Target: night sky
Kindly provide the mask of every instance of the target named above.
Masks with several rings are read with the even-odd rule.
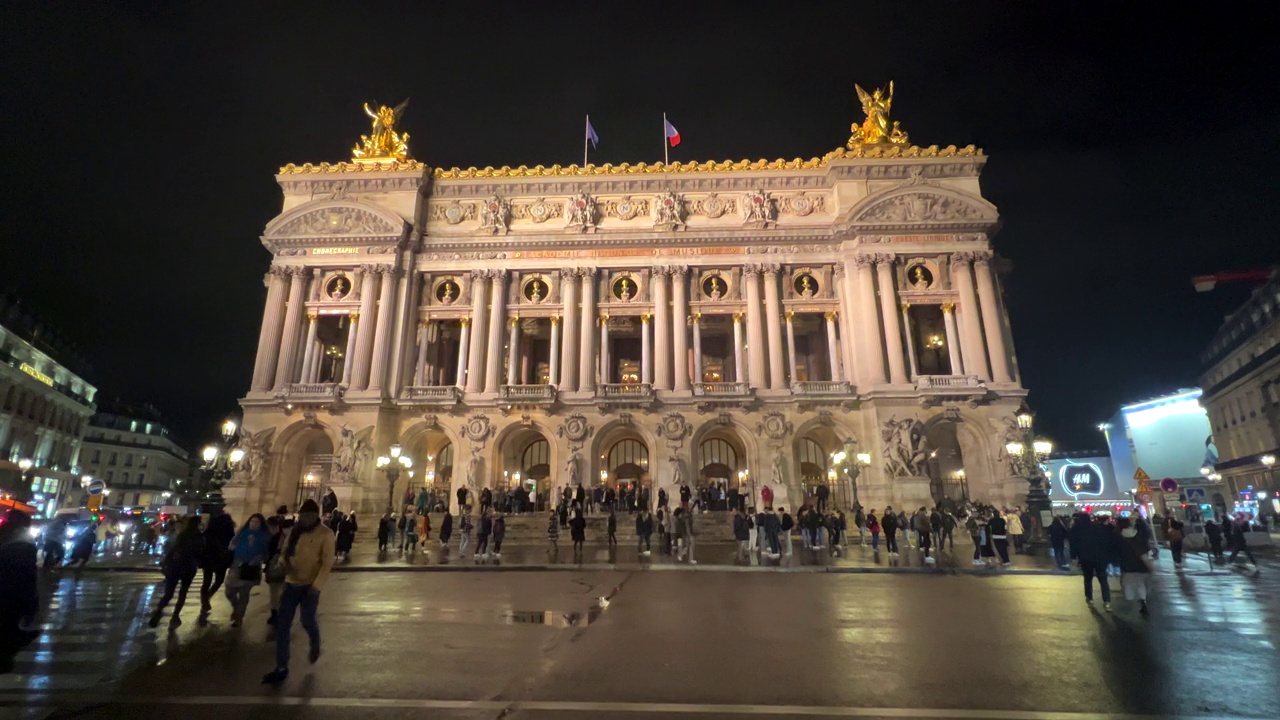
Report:
[[[672,160],[815,157],[843,144],[859,114],[853,86],[896,82],[895,116],[917,144],[978,144],[989,156],[983,193],[1001,209],[1004,225],[994,244],[1014,265],[1006,284],[1020,366],[1042,431],[1067,450],[1102,446],[1094,425],[1123,403],[1197,382],[1200,354],[1224,315],[1245,298],[1247,286],[1196,294],[1188,278],[1218,270],[1264,268],[1277,261],[1280,204],[1275,176],[1280,144],[1280,107],[1274,74],[1280,63],[1270,23],[1237,9],[1170,19],[1162,8],[1136,3],[663,3],[641,3],[369,3],[204,3],[6,2],[0,9],[0,139],[4,167],[0,227],[0,290],[10,290],[86,347],[101,394],[157,405],[192,446],[206,439],[248,387],[265,293],[260,280],[270,260],[257,238],[281,205],[273,175],[283,163],[342,161],[367,125],[360,103],[413,98],[404,124],[416,157],[434,166],[580,163],[585,112],[602,139],[593,162],[660,161],[661,113],[665,111],[684,138]]]

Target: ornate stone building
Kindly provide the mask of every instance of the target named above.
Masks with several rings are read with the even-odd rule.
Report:
[[[812,160],[647,165],[440,169],[375,149],[350,163],[282,167],[283,212],[266,226],[261,242],[273,255],[252,385],[243,401],[246,460],[223,492],[233,513],[293,502],[316,485],[333,486],[343,505],[381,511],[388,485],[373,459],[398,442],[415,463],[411,485],[499,487],[521,482],[542,491],[569,483],[635,483],[647,489],[711,482],[740,486],[757,497],[767,485],[780,505],[794,506],[816,483],[833,483],[841,504],[916,506],[947,496],[1020,504],[1027,488],[1000,459],[1012,413],[1024,398],[990,241],[999,224],[997,209],[980,195],[979,176],[987,159],[975,147],[912,147],[895,124],[892,136],[869,141],[859,126],[846,147]],[[847,466],[832,467],[834,453],[872,456],[851,487]],[[398,139],[381,113],[373,129]]]

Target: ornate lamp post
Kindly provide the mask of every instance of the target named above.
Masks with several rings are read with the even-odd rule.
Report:
[[[1046,439],[1034,437],[1034,414],[1024,402],[1015,415],[1018,432],[1018,437],[1009,441],[1005,448],[1016,475],[1022,475],[1028,480],[1029,486],[1027,505],[1034,519],[1033,540],[1043,541],[1045,516],[1053,511],[1045,485],[1046,478],[1040,464],[1052,453],[1053,444]]]
[[[222,426],[222,435],[220,441],[204,447],[202,453],[203,464],[200,469],[208,473],[208,477],[214,484],[219,486],[231,477],[239,463],[244,459],[245,451],[239,447],[240,429],[235,419],[227,419]]]
[[[398,443],[390,446],[388,455],[379,456],[376,461],[376,466],[386,474],[388,483],[388,499],[387,512],[393,512],[396,506],[395,501],[395,485],[402,470],[407,470],[412,467],[412,460],[402,453],[402,448]]]
[[[842,468],[849,481],[848,487],[841,483],[840,491],[844,499],[845,506],[855,510],[861,507],[857,484],[857,480],[863,469],[871,464],[871,455],[867,452],[855,452],[856,443],[850,439],[845,441],[843,449],[832,454],[833,471],[830,476],[834,480],[834,468]],[[851,487],[853,504],[849,505],[848,491]]]

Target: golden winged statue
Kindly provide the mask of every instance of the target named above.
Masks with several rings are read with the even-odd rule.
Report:
[[[368,103],[364,103],[364,111],[372,121],[372,130],[370,135],[361,135],[361,142],[353,148],[353,159],[360,162],[406,161],[409,156],[408,143],[409,133],[396,133],[396,125],[404,116],[409,100],[405,100],[394,108],[380,104],[375,112]]]
[[[883,143],[908,144],[908,135],[901,130],[897,121],[891,121],[889,117],[893,100],[894,86],[891,80],[887,88],[887,92],[879,88],[868,94],[860,85],[854,85],[863,111],[866,116],[861,125],[855,123],[851,127],[852,135],[848,142],[848,147],[852,148],[857,145]]]

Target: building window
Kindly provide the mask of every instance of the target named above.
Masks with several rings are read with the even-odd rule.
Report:
[[[148,456],[144,454],[140,456],[139,467],[147,467],[148,463]]]
[[[137,480],[136,481],[138,485],[145,485],[145,473],[140,472],[137,476]]]
[[[129,484],[130,476],[128,472],[122,472],[121,479],[121,484],[126,486]]]
[[[101,464],[101,450],[95,450],[92,460],[92,463],[97,464]]]
[[[113,466],[117,464],[117,452],[112,452],[109,457],[108,461],[108,465],[112,465]]]
[[[113,481],[114,471],[106,471],[105,483],[109,483]]]
[[[124,460],[124,467],[131,467],[133,463],[133,455],[130,453],[126,453]]]
[[[130,431],[133,432],[137,432],[137,429],[138,425],[137,421],[131,421],[130,426]]]
[[[46,494],[55,494],[57,493],[60,481],[56,478],[44,478],[43,491]]]

